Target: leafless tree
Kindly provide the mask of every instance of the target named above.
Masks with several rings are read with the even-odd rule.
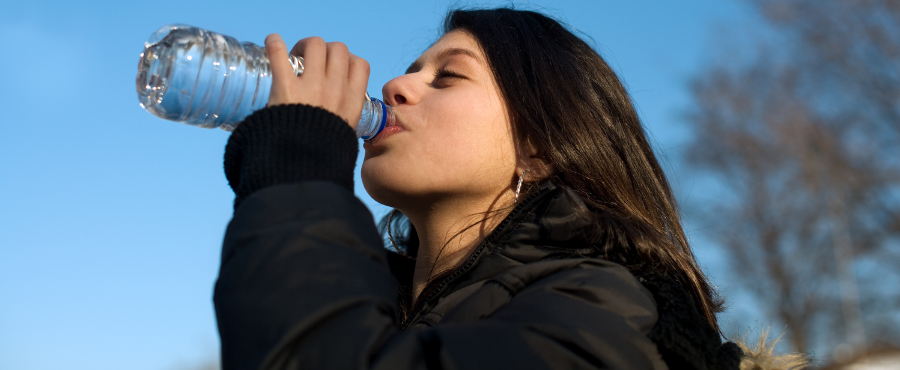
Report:
[[[700,171],[712,196],[690,196],[687,207],[700,217],[704,232],[724,251],[731,267],[727,280],[748,292],[774,323],[786,325],[789,349],[799,351],[828,350],[842,343],[859,350],[876,341],[896,341],[900,332],[900,142],[900,0],[748,0],[759,10],[767,30],[754,33],[767,39],[754,40],[752,58],[740,62],[724,56],[692,80],[693,103],[686,120],[695,135],[687,150],[687,165]]]

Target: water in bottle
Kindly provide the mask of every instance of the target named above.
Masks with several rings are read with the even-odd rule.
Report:
[[[268,56],[264,48],[249,42],[241,43],[231,37],[185,25],[169,25],[161,28],[150,37],[140,58],[136,85],[141,106],[158,117],[202,127],[211,128],[218,127],[230,131],[240,122],[254,111],[263,108],[267,104],[272,80]],[[382,102],[366,95],[363,110],[356,134],[363,139],[370,139],[379,133],[394,117],[390,107]],[[303,72],[303,58],[288,55],[297,75]]]

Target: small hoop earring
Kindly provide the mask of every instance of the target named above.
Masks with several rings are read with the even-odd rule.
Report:
[[[397,251],[399,252],[400,251],[394,240],[392,236],[392,232],[391,228],[392,220],[396,211],[396,209],[392,209],[389,215],[388,223],[387,225],[387,229],[388,237],[392,247]]]
[[[515,194],[514,204],[518,202],[520,192],[524,179],[526,175],[530,170],[529,169],[525,169],[519,177],[519,179],[516,187]]]

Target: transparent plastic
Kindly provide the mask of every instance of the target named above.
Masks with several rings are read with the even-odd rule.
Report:
[[[141,107],[161,118],[206,128],[221,128],[229,132],[253,112],[266,106],[271,89],[271,73],[269,61],[265,48],[248,42],[242,43],[231,37],[190,26],[176,24],[164,26],[150,36],[140,57],[136,85]],[[357,136],[363,139],[371,139],[393,120],[392,108],[381,101],[366,95],[361,118],[357,130]],[[303,58],[288,55],[296,75],[303,74]]]

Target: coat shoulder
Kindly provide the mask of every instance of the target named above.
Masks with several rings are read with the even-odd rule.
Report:
[[[659,318],[657,324],[648,335],[655,343],[669,367],[673,369],[739,369],[744,353],[736,343],[724,342],[718,332],[708,323],[696,306],[690,293],[677,282],[660,273],[641,274],[639,280],[651,293],[656,303]]]
[[[640,277],[639,281],[653,294],[659,317],[657,324],[648,335],[655,343],[669,367],[673,369],[724,369],[747,370],[799,370],[809,366],[809,359],[800,353],[778,354],[773,351],[778,339],[767,342],[768,332],[764,331],[754,345],[749,345],[743,340],[723,342],[718,332],[709,325],[705,325],[705,320],[696,307],[689,293],[676,282],[660,274],[648,274]]]

